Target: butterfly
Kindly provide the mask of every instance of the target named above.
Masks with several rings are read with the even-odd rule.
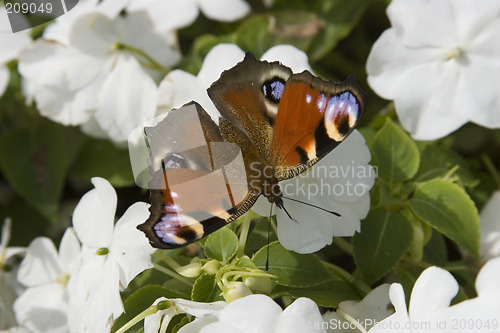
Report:
[[[295,75],[290,68],[278,62],[259,61],[250,53],[246,53],[244,60],[222,74],[207,90],[208,94],[221,116],[217,125],[206,111],[196,102],[191,102],[178,109],[170,111],[165,119],[156,125],[143,128],[149,149],[148,165],[151,178],[149,182],[151,204],[149,218],[137,228],[145,233],[153,247],[166,249],[178,248],[193,242],[228,224],[249,210],[261,194],[279,208],[285,209],[279,182],[296,176],[308,169],[341,143],[358,124],[364,113],[366,101],[365,94],[351,75],[342,83],[325,81],[306,71]]]

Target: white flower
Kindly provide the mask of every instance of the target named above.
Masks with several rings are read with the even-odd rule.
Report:
[[[458,283],[450,273],[438,267],[427,268],[416,281],[412,291],[409,303],[409,309],[407,310],[403,288],[399,283],[392,284],[389,292],[392,303],[396,309],[395,313],[379,323],[368,332],[372,333],[385,332],[411,333],[428,332],[452,332],[465,331],[470,333],[477,332],[498,332],[500,320],[500,286],[497,281],[500,273],[500,258],[495,258],[486,263],[479,272],[476,279],[476,284],[477,297],[461,302],[450,307],[450,303],[457,293],[459,289]]]
[[[116,13],[113,9],[103,5],[108,3],[108,1],[101,2],[98,0],[79,0],[75,6],[65,14],[58,17],[53,21],[47,27],[43,32],[43,37],[46,39],[56,41],[65,45],[69,45],[72,27],[75,21],[80,17],[88,13],[95,12],[93,13],[99,12],[111,18],[115,17]]]
[[[70,329],[79,332],[102,332],[110,329],[113,322],[123,311],[123,306],[119,291],[128,286],[129,282],[138,274],[144,270],[152,267],[150,256],[154,251],[145,236],[136,229],[137,224],[145,221],[149,214],[147,204],[140,202],[130,206],[114,226],[114,218],[117,201],[116,193],[107,180],[100,178],[92,178],[95,188],[84,195],[75,209],[73,217],[73,223],[76,233],[82,244],[82,263],[80,269],[71,277],[68,288],[70,293],[68,318]]]
[[[28,247],[26,256],[21,264],[18,275],[18,280],[28,288],[16,301],[14,305],[17,321],[32,332],[59,332],[63,333],[68,331],[67,320],[68,296],[66,287],[68,280],[79,264],[80,243],[71,228],[66,230],[60,244],[59,253],[50,239],[45,237],[39,237],[33,240]]]
[[[65,125],[83,125],[83,130],[92,135],[108,137],[119,143],[125,141],[132,129],[156,114],[157,96],[157,88],[152,74],[159,74],[153,70],[170,67],[178,61],[179,53],[154,31],[146,14],[142,12],[119,16],[112,20],[101,13],[92,12],[78,17],[73,23],[68,46],[46,40],[39,40],[20,56],[19,70],[24,80],[24,90],[29,100],[34,99],[42,115]]]
[[[390,285],[383,284],[372,291],[360,301],[345,301],[340,303],[336,311],[328,311],[323,314],[323,319],[329,333],[352,332],[360,332],[362,328],[366,331],[372,327],[378,322],[394,313],[389,298],[389,291]]]
[[[0,245],[0,326],[0,330],[14,326],[17,324],[13,309],[13,305],[16,298],[24,291],[24,287],[19,283],[17,279],[18,265],[13,266],[10,259],[17,255],[22,255],[26,252],[26,248],[14,247],[8,247],[11,234],[11,222],[10,218],[6,218],[3,224]]]
[[[274,301],[270,297],[263,295],[250,295],[229,303],[223,302],[201,303],[178,299],[169,300],[174,304],[176,311],[171,308],[161,311],[145,319],[145,333],[156,333],[160,327],[160,317],[165,314],[165,319],[161,322],[161,326],[165,327],[175,312],[189,314],[195,317],[195,320],[182,327],[178,332],[183,333],[197,332],[202,333],[222,332],[233,333],[272,333],[285,332],[290,333],[327,332],[323,329],[316,329],[313,324],[323,321],[316,303],[307,298],[300,298],[296,300],[284,310]],[[156,305],[162,299],[155,301]]]
[[[384,32],[375,43],[367,60],[368,83],[383,98],[394,100],[396,111],[404,127],[418,140],[429,140],[443,137],[470,121],[489,128],[500,128],[500,95],[497,85],[497,78],[500,71],[500,1],[455,0],[393,0],[386,11],[393,26]]]
[[[488,260],[492,258],[500,256],[500,191],[496,191],[483,208],[480,214],[481,231],[480,252],[481,258],[484,260]]]
[[[278,235],[279,242],[286,248],[299,253],[310,253],[315,252],[332,243],[333,237],[351,236],[360,231],[360,220],[366,217],[369,211],[370,203],[369,191],[373,185],[376,176],[375,169],[367,163],[371,160],[371,155],[363,137],[356,129],[349,137],[331,152],[307,171],[296,177],[279,183],[283,194],[284,207],[294,220],[291,220],[287,213],[282,209],[275,209],[277,219]],[[261,197],[251,209],[263,216],[269,215],[269,204],[265,198]],[[302,202],[297,202],[285,199],[288,197]],[[313,207],[308,204],[319,206],[323,209]],[[331,211],[341,215],[334,216]]]
[[[29,34],[29,30],[13,33],[9,24],[9,21],[5,7],[1,6],[0,9],[0,46],[1,44],[0,53],[0,97],[3,95],[8,84],[10,76],[9,70],[5,64],[10,61],[18,57],[22,49],[28,46],[32,41]]]
[[[247,15],[250,11],[250,5],[243,0],[184,0],[180,1],[172,0],[108,0],[100,2],[96,0],[80,0],[77,6],[66,14],[58,18],[55,23],[49,26],[44,33],[44,38],[54,39],[63,43],[67,43],[69,39],[69,32],[74,21],[80,16],[89,12],[100,12],[112,19],[116,18],[124,9],[128,13],[133,13],[142,11],[146,12],[156,30],[167,36],[175,30],[189,26],[196,20],[200,11],[209,18],[217,21],[230,22],[237,20]]]
[[[144,333],[152,333],[163,332],[165,331],[160,329],[164,327],[166,328],[173,317],[179,313],[185,313],[196,317],[194,321],[181,328],[178,332],[180,333],[197,332],[203,327],[210,323],[218,321],[218,315],[223,308],[228,304],[222,301],[209,303],[194,302],[192,301],[181,299],[168,299],[161,297],[153,303],[154,306],[163,301],[168,301],[173,304],[168,308],[157,312],[156,313],[145,318],[144,327]]]

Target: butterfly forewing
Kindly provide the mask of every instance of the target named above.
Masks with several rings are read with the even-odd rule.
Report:
[[[249,194],[245,168],[241,151],[238,146],[233,143],[212,140],[222,140],[216,126],[202,108],[194,104],[189,104],[180,109],[172,111],[165,120],[153,127],[144,129],[149,142],[152,180],[150,182],[152,204],[150,208],[151,217],[137,228],[145,232],[153,246],[161,248],[173,248],[186,245],[223,226],[237,213],[239,207]],[[182,135],[176,137],[167,134],[183,132],[191,134],[191,141]],[[200,119],[204,119],[202,124]]]

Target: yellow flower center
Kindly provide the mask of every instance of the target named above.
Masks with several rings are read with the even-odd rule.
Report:
[[[449,51],[448,54],[447,60],[455,59],[459,59],[464,53],[464,52],[461,48],[457,47]]]

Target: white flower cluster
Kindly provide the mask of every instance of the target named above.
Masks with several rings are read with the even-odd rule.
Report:
[[[118,144],[125,142],[133,128],[155,116],[158,104],[164,102],[156,84],[180,59],[176,31],[192,23],[200,11],[210,18],[223,21],[233,21],[246,15],[251,7],[243,0],[220,0],[216,1],[198,0],[172,1],[150,0],[109,1],[83,0],[72,10],[59,18],[45,30],[42,38],[32,42],[28,34],[0,33],[0,96],[8,83],[8,71],[3,64],[13,59],[18,59],[23,88],[28,103],[35,102],[40,113],[52,120],[65,125],[80,126],[84,132],[90,135],[109,139]],[[0,7],[1,24],[8,26],[6,10]]]
[[[0,263],[2,268],[9,258],[23,251],[27,253],[17,271],[17,277],[11,273],[4,276],[1,268],[0,275],[2,299],[2,308],[14,310],[15,320],[10,319],[8,323],[16,323],[32,332],[98,332],[109,331],[114,321],[124,311],[120,293],[136,275],[152,266],[150,256],[155,250],[149,244],[144,234],[136,229],[137,221],[145,220],[149,213],[147,204],[139,202],[131,206],[118,221],[114,223],[117,196],[112,186],[102,178],[92,179],[95,188],[84,195],[75,209],[73,216],[73,227],[66,230],[57,251],[51,240],[45,237],[35,238],[25,250],[6,247],[10,233],[9,223],[4,226],[0,251]],[[15,292],[17,298],[3,298],[6,293]],[[4,304],[8,299],[16,301],[11,304]],[[2,317],[10,313],[2,311]]]

